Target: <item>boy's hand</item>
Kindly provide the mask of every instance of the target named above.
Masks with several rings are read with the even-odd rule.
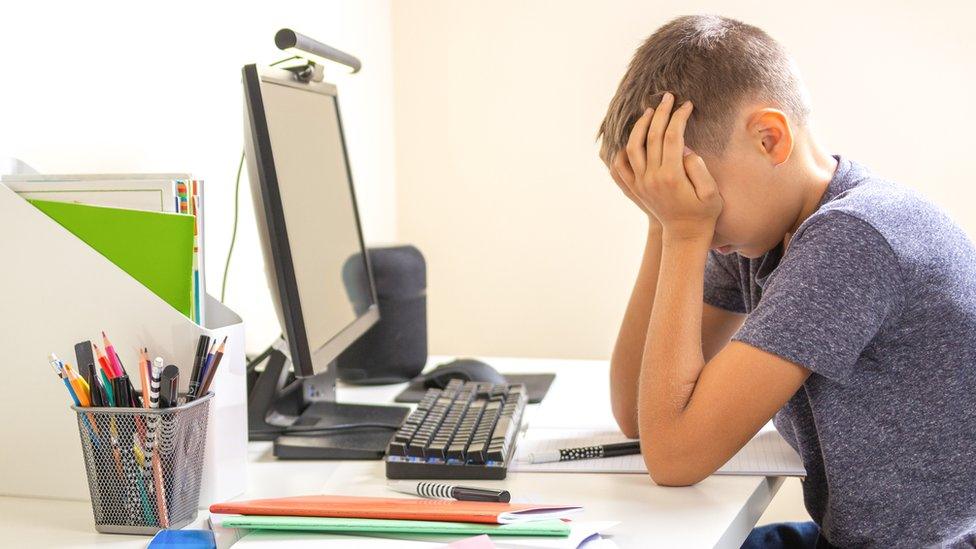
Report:
[[[612,178],[623,193],[647,215],[652,226],[659,226],[657,219],[649,212],[647,208],[637,196],[634,189],[635,177],[628,160],[625,152],[620,150],[611,161],[601,155],[601,159],[607,167]]]
[[[675,97],[667,92],[657,109],[648,109],[635,124],[626,147],[627,158],[634,175],[633,193],[649,214],[659,220],[667,235],[683,239],[711,240],[717,219],[723,207],[723,200],[702,159],[684,146],[684,131],[693,108],[691,102],[686,102],[671,115]]]

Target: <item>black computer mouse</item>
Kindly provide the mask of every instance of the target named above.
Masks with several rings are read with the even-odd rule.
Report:
[[[468,358],[459,358],[451,362],[439,365],[429,373],[421,376],[425,388],[444,388],[453,379],[460,379],[464,381],[487,382],[494,384],[507,384],[505,377],[487,364],[477,360]]]

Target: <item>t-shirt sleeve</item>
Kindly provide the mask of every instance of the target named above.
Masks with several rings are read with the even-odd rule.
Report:
[[[834,211],[822,214],[796,236],[780,263],[770,276],[758,305],[733,338],[789,360],[827,378],[842,381],[848,377],[861,354],[878,332],[889,315],[894,313],[899,305],[902,281],[896,257],[886,239],[869,223],[842,212]]]
[[[714,251],[709,251],[705,265],[703,296],[704,302],[710,305],[736,313],[747,313],[739,279],[737,265],[733,263],[735,256],[723,256]]]

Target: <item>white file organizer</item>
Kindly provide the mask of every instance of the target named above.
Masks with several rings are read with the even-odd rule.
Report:
[[[0,183],[0,375],[0,495],[29,496],[87,500],[89,496],[76,421],[69,407],[71,398],[46,361],[52,351],[64,361],[75,364],[74,344],[89,339],[100,345],[100,331],[105,329],[135,385],[139,386],[137,347],[147,346],[152,354],[180,367],[181,390],[187,390],[198,336],[204,334],[216,338],[229,337],[226,350],[210,389],[215,393],[210,412],[200,502],[201,507],[239,495],[246,489],[247,436],[244,331],[240,317],[208,295],[205,328],[194,323],[96,251]]]

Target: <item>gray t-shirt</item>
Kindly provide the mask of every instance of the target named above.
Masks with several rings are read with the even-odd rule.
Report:
[[[804,483],[805,506],[830,544],[847,547],[973,546],[976,542],[976,249],[961,229],[941,210],[912,191],[883,180],[858,164],[840,157],[838,167],[818,210],[799,227],[784,254],[781,246],[756,259],[710,252],[705,273],[705,302],[749,317],[734,338],[808,368],[813,374],[775,417],[776,427],[801,455],[808,475]]]

